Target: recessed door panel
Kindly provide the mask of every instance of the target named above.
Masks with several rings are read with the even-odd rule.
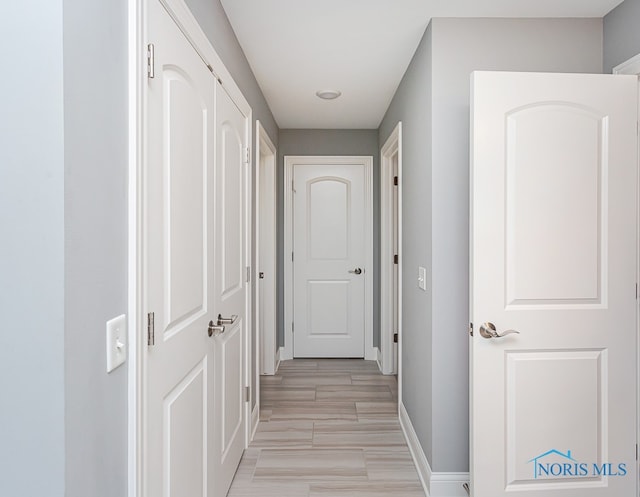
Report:
[[[608,166],[608,119],[592,109],[570,103],[555,102],[527,106],[508,113],[506,127],[506,271],[507,305],[571,305],[602,304],[606,274],[603,270],[602,258],[605,253],[607,228],[606,221]]]
[[[220,191],[222,196],[222,210],[221,214],[222,230],[224,234],[222,258],[223,292],[223,299],[229,295],[242,289],[243,260],[241,251],[242,243],[243,196],[242,146],[243,142],[239,130],[235,129],[232,122],[224,121],[220,123],[220,157],[221,165],[228,164],[233,164],[237,167],[224,167],[219,170],[223,187]]]
[[[307,293],[308,311],[306,327],[308,336],[334,338],[341,336],[349,339],[350,333],[350,306],[351,284],[350,280],[316,281],[308,281]]]
[[[582,483],[589,481],[601,484],[603,479],[598,475],[593,475],[593,463],[602,464],[605,460],[607,429],[603,415],[608,411],[608,385],[606,381],[608,367],[606,350],[578,350],[530,351],[522,350],[506,353],[506,388],[505,392],[507,455],[506,459],[507,487],[515,490],[524,485],[552,483],[556,486],[561,483],[574,485],[578,477]],[[580,464],[590,462],[585,476]],[[569,464],[569,467],[557,468],[555,464]]]
[[[207,218],[207,205],[205,201],[207,194],[207,140],[211,131],[208,127],[207,112],[211,112],[194,87],[194,83],[179,70],[168,67],[163,72],[166,108],[165,131],[166,156],[165,167],[165,229],[166,257],[168,265],[166,286],[167,292],[167,316],[166,331],[171,332],[186,320],[206,311],[207,269],[207,241],[205,237]]]
[[[164,445],[163,449],[164,457],[164,469],[163,474],[166,479],[165,487],[170,489],[169,495],[175,495],[206,496],[207,480],[207,443],[208,429],[207,422],[208,418],[207,407],[207,364],[204,360],[179,384],[170,392],[164,402]],[[189,461],[188,465],[183,461]]]
[[[351,217],[349,213],[351,201],[350,197],[351,187],[350,183],[338,178],[317,178],[307,184],[307,189],[308,241],[307,245],[308,251],[308,259],[313,260],[346,260],[349,256],[349,234]]]

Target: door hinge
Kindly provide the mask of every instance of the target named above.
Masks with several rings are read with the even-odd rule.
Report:
[[[154,312],[149,312],[148,314],[147,325],[147,333],[148,335],[147,340],[148,346],[152,346],[155,345],[155,333],[154,316]]]
[[[246,386],[245,389],[245,396],[244,400],[245,402],[249,402],[250,400],[251,388],[250,386]]]
[[[246,164],[250,164],[251,160],[251,151],[250,147],[246,147],[245,150],[245,162]]]
[[[636,461],[638,461],[638,444],[636,444]]]
[[[294,331],[294,322],[292,322],[291,325],[291,332],[293,335]]]
[[[294,194],[296,193],[296,191],[294,185],[294,181],[292,178],[291,185],[291,189]]]
[[[393,180],[393,184],[394,186],[398,186],[398,176],[394,176]]]
[[[399,257],[397,254],[393,256],[393,263],[397,265],[398,263],[399,265]]]
[[[398,334],[397,332],[393,334],[393,341],[394,343],[398,343]]]
[[[638,284],[637,282],[635,287],[636,295],[636,299],[638,299]]]
[[[251,274],[252,276],[251,268],[252,267],[248,266],[246,268],[246,281],[247,283],[251,282]]]
[[[154,44],[148,44],[147,49],[147,74],[149,79],[153,79],[155,76],[155,69]]]
[[[294,259],[294,252],[292,252],[291,256],[291,260],[293,263]]]
[[[468,329],[469,335],[473,337],[473,323],[469,323],[469,327]]]

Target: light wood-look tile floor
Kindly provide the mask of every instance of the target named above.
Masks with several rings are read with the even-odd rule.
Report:
[[[245,452],[228,495],[234,497],[425,497],[397,418],[397,383],[395,377],[381,375],[373,361],[337,359],[297,359],[282,362],[276,376],[261,376],[261,418],[253,443]]]

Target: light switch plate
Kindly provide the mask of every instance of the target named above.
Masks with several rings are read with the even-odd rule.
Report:
[[[419,267],[418,282],[418,286],[420,290],[426,291],[426,268],[422,267]]]
[[[107,374],[125,362],[127,353],[126,340],[127,336],[126,323],[126,317],[124,314],[110,320],[106,324],[106,338],[107,360]]]

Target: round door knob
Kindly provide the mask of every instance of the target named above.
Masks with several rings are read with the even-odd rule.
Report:
[[[347,271],[352,274],[360,275],[362,273],[362,269],[358,267],[352,270]]]

